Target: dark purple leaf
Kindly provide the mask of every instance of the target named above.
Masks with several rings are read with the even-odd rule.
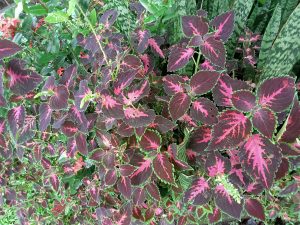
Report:
[[[266,108],[261,108],[254,113],[252,120],[253,126],[261,133],[268,138],[272,138],[274,132],[276,127],[276,119],[275,115],[270,109]]]
[[[131,183],[134,185],[139,185],[143,183],[150,177],[152,173],[152,169],[151,164],[152,160],[150,159],[145,159],[140,156],[134,159],[135,161],[134,165],[138,167],[135,171],[130,177],[131,179]]]
[[[233,93],[231,97],[232,105],[237,109],[241,111],[246,112],[250,111],[255,107],[256,103],[256,98],[254,94],[250,91],[246,90],[238,90]]]
[[[194,101],[190,110],[190,116],[191,116],[193,120],[202,122],[203,123],[208,125],[212,125],[218,122],[217,116],[218,114],[218,110],[216,106],[215,106],[213,102],[206,98],[198,98],[198,99]]]
[[[175,129],[175,124],[170,120],[162,116],[158,115],[155,118],[154,122],[155,128],[157,128],[160,132],[164,134],[165,133],[171,130],[173,130],[174,127]]]
[[[39,108],[39,112],[40,116],[39,119],[40,131],[42,132],[46,130],[49,125],[51,121],[52,110],[48,104],[44,103],[42,103]]]
[[[180,118],[186,113],[189,108],[191,103],[191,99],[190,96],[185,93],[180,93],[182,92],[175,94],[171,99],[169,105],[169,111],[171,116],[173,120],[177,120]]]
[[[64,133],[67,137],[71,137],[75,135],[78,130],[77,126],[72,122],[70,121],[66,121],[62,124],[61,129],[62,133]]]
[[[132,191],[131,185],[131,181],[130,178],[121,176],[119,179],[119,180],[117,184],[118,191],[122,194],[125,198],[130,199]]]
[[[53,91],[54,91],[54,95],[52,96],[51,97],[49,101],[51,109],[54,110],[58,110],[65,109],[69,106],[68,105],[69,92],[66,86],[60,85],[56,87],[55,87]]]
[[[234,13],[233,11],[229,11],[215,17],[210,23],[210,25],[214,27],[216,30],[216,34],[215,32],[214,36],[216,39],[220,39],[225,42],[226,42],[232,33],[233,32],[234,24]]]
[[[92,93],[88,86],[88,81],[86,80],[81,80],[79,86],[79,90],[75,92],[74,99],[75,97],[75,105],[78,111],[85,111],[87,108],[89,104],[90,99],[87,99],[88,96],[92,94]]]
[[[162,181],[166,183],[174,183],[173,166],[170,162],[166,154],[164,153],[160,153],[154,158],[153,163],[153,169],[157,177]]]
[[[188,148],[192,150],[194,152],[200,153],[204,153],[204,150],[207,148],[210,141],[212,137],[211,130],[211,128],[207,126],[201,126],[193,132],[191,136],[188,144]]]
[[[185,192],[184,197],[184,202],[189,202],[195,205],[202,205],[206,204],[209,200],[211,196],[210,187],[209,183],[202,177],[200,177],[193,181],[191,187]]]
[[[213,64],[222,68],[226,67],[225,66],[226,57],[226,53],[224,45],[222,41],[218,40],[217,40],[213,37],[208,37],[200,47],[202,54]]]
[[[153,130],[146,130],[146,131],[143,135],[140,142],[140,146],[141,146],[143,150],[148,151],[157,151],[161,146],[161,137],[159,133],[157,131]]]
[[[87,146],[86,137],[83,133],[78,133],[75,138],[76,142],[77,149],[81,154],[86,155],[88,154],[88,150]]]
[[[150,183],[146,185],[146,189],[150,197],[157,201],[160,201],[161,200],[161,196],[158,188],[156,184],[154,183]]]
[[[154,121],[155,117],[155,112],[152,110],[147,110],[136,108],[128,107],[124,110],[125,116],[124,121],[130,126],[135,128],[142,127],[146,126],[150,124]]]
[[[136,188],[133,193],[132,196],[133,203],[136,205],[142,205],[144,202],[146,198],[145,191],[143,188]]]
[[[220,76],[221,75],[217,72],[213,71],[200,71],[193,75],[193,76],[190,81],[191,91],[193,93],[197,95],[201,95],[206,93],[210,91],[216,84]]]
[[[148,41],[150,37],[150,32],[147,30],[141,30],[139,29],[135,31],[135,33],[137,40],[137,44],[136,48],[137,52],[141,54],[142,53],[147,49],[148,45]]]
[[[55,174],[51,174],[49,179],[52,186],[55,191],[57,192],[59,188],[59,180],[57,175]]]
[[[100,18],[99,22],[103,24],[106,29],[113,25],[117,18],[118,14],[118,12],[117,11],[112,9],[113,10],[108,10],[104,12],[102,16]]]
[[[281,162],[278,168],[278,169],[275,174],[275,178],[276,180],[280,180],[280,179],[285,177],[288,174],[289,170],[289,162],[287,158],[283,157]]]
[[[182,19],[182,25],[183,33],[188,37],[199,35],[203,36],[204,35],[208,32],[208,25],[204,20],[204,19],[198,16],[183,16]]]
[[[22,50],[22,48],[18,46],[18,45],[11,41],[4,39],[5,40],[0,40],[0,60],[4,59],[3,58],[11,56]]]
[[[137,102],[144,97],[149,95],[150,89],[150,85],[148,81],[147,80],[143,80],[136,85],[130,88],[126,95],[128,97],[124,97],[124,100],[125,104],[129,105]]]
[[[19,130],[23,127],[25,119],[25,109],[23,105],[20,105],[20,106],[13,108],[12,109],[8,111],[7,117],[8,119],[8,124],[11,131],[14,137],[16,137],[18,130]]]
[[[170,52],[168,64],[167,69],[169,71],[175,71],[180,69],[187,65],[187,64],[194,53],[194,51],[192,48],[188,48],[174,47]]]
[[[160,47],[158,43],[154,38],[150,38],[148,41],[148,43],[152,50],[162,58],[165,58],[164,54]]]
[[[173,74],[175,75],[168,75],[163,77],[163,80],[162,78],[165,93],[171,96],[181,92],[184,92],[184,85],[183,85],[185,82],[184,78],[181,76],[177,75]]]
[[[105,116],[117,119],[121,119],[125,117],[124,116],[123,105],[116,99],[107,93],[106,93],[101,96],[102,103],[102,109],[103,113]]]
[[[77,67],[76,65],[72,65],[68,67],[64,72],[64,73],[59,81],[59,84],[64,85],[68,88],[72,87],[74,83],[73,78],[74,80],[74,78],[77,73]]]

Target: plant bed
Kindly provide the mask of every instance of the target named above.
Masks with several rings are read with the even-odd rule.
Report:
[[[264,34],[260,35],[247,28],[242,30],[236,25],[248,4],[243,1],[227,6],[229,10],[210,10],[208,1],[203,1],[199,9],[195,3],[194,10],[185,5],[185,15],[179,6],[171,1],[157,3],[117,1],[48,1],[33,4],[24,2],[19,20],[8,18],[2,23],[1,30],[3,36],[0,40],[0,202],[0,220],[5,224],[117,224],[121,225],[138,224],[210,224],[214,223],[251,224],[297,222],[299,218],[299,197],[300,121],[296,119],[300,113],[298,82],[293,74],[296,70],[292,65],[288,73],[275,73],[280,66],[269,65],[268,60],[280,59],[289,49],[278,55],[276,48],[282,48],[280,39],[286,35],[300,11],[300,6],[295,7],[279,34],[271,32],[266,25]],[[268,45],[271,36],[273,46]]]

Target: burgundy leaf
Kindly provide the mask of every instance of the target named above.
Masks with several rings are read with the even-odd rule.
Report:
[[[222,184],[218,184],[215,189],[215,202],[218,207],[224,212],[233,217],[239,220],[240,220],[242,209],[243,211],[243,203],[242,199],[240,203],[235,200],[225,188]]]
[[[206,93],[210,91],[216,84],[220,76],[221,75],[217,72],[213,71],[200,71],[193,75],[193,76],[190,81],[191,90],[194,94],[199,95],[201,95]]]
[[[294,100],[293,106],[289,115],[285,131],[282,136],[280,140],[281,141],[289,143],[294,143],[296,140],[300,135],[300,121],[299,117],[300,113],[300,105],[298,100],[296,96]]]
[[[148,151],[158,151],[156,150],[160,149],[161,142],[161,138],[159,133],[157,131],[151,130],[147,130],[143,135],[140,142],[140,146],[141,146],[143,150]]]
[[[281,151],[283,155],[288,157],[291,156],[296,156],[300,155],[300,151],[295,148],[289,144],[285,143],[280,143],[279,146],[281,149]]]
[[[284,177],[289,173],[289,162],[287,158],[283,157],[281,162],[276,173],[275,174],[275,179],[278,180],[279,180]]]
[[[88,86],[88,81],[86,80],[81,80],[79,86],[79,90],[75,92],[74,99],[75,97],[75,105],[78,111],[85,111],[87,108],[89,104],[90,99],[86,99],[88,95],[92,94],[92,93]],[[83,106],[82,104],[83,102]]]
[[[51,97],[49,101],[51,109],[54,110],[59,110],[64,109],[68,107],[68,104],[69,92],[66,86],[60,85],[56,87],[55,87],[53,91],[54,91],[54,95],[52,96]]]
[[[193,55],[194,54],[194,50],[192,48],[188,48],[174,47],[170,52],[168,64],[167,69],[169,71],[175,71],[180,69],[184,67],[188,63],[190,59]]]
[[[57,175],[55,174],[51,174],[49,180],[50,178],[50,182],[52,186],[55,191],[58,191],[59,187],[59,180]]]
[[[152,50],[156,53],[162,58],[165,58],[164,54],[156,40],[154,38],[150,38],[148,41],[148,43]]]
[[[61,130],[67,137],[71,137],[75,135],[75,134],[78,130],[77,126],[72,122],[70,121],[66,121],[62,124],[61,129]]]
[[[127,98],[124,97],[124,100],[125,104],[130,105],[137,102],[144,97],[149,95],[150,89],[150,85],[148,81],[146,80],[142,80],[141,82],[134,86],[130,88],[130,89],[127,93]]]
[[[286,76],[287,77],[279,77],[273,78],[266,80],[259,86],[258,90],[257,95],[259,99],[259,105],[264,106],[268,107],[275,112],[279,112],[283,111],[289,107],[293,101],[295,91],[294,78]]]
[[[232,79],[229,75],[225,74],[222,74],[212,92],[213,92],[213,98],[215,103],[219,106],[224,106],[231,107],[232,105],[231,99],[234,91],[245,89],[250,89],[250,86],[245,82],[240,80]]]
[[[72,121],[78,125],[80,131],[86,133],[88,129],[89,123],[89,122],[85,113],[78,110],[74,104],[69,110],[68,115]]]
[[[132,191],[131,185],[131,181],[130,178],[121,176],[117,184],[118,191],[122,194],[125,198],[130,199]]]
[[[136,108],[128,107],[124,110],[125,116],[124,121],[130,126],[136,128],[146,126],[153,122],[155,118],[155,112],[152,110],[147,110]]]
[[[226,53],[224,45],[222,41],[218,40],[217,40],[213,37],[208,37],[200,47],[202,54],[213,64],[222,68],[226,67],[225,66],[226,57]]]
[[[6,73],[9,77],[10,81],[9,82],[9,87],[14,94],[20,95],[24,95],[33,90],[41,83],[42,79],[42,77],[33,71],[24,69],[24,66],[25,62],[18,59],[12,59],[8,64],[7,68]]]
[[[195,205],[202,205],[206,204],[209,200],[211,196],[210,187],[208,182],[202,177],[200,177],[193,181],[193,182],[190,188],[185,192],[184,197],[184,202],[190,202]]]
[[[81,154],[86,155],[88,154],[88,150],[87,146],[86,137],[83,133],[78,133],[75,138],[76,142],[77,149]]]
[[[74,82],[73,80],[75,76],[77,73],[77,66],[75,65],[70,65],[64,72],[64,73],[59,81],[59,84],[66,86],[68,88],[72,87]]]
[[[140,30],[140,29],[136,31],[137,40],[138,42],[136,48],[137,52],[141,54],[142,53],[147,49],[148,45],[148,41],[150,37],[150,32],[147,30]]]
[[[250,198],[246,200],[245,204],[245,208],[249,215],[259,219],[262,221],[266,220],[265,219],[264,207],[262,205],[259,201],[255,199],[250,199]]]
[[[272,136],[275,130],[276,126],[276,119],[275,115],[270,109],[266,108],[261,108],[254,113],[252,120],[253,126],[261,133],[268,138],[272,138]]]
[[[124,116],[123,106],[118,100],[114,98],[110,95],[106,93],[102,95],[102,109],[103,113],[105,116],[117,119],[121,119],[125,117]]]
[[[20,105],[20,106],[13,108],[10,110],[8,112],[7,116],[8,120],[8,124],[11,131],[14,137],[16,137],[18,130],[22,128],[24,124],[25,118],[25,109],[23,105]]]
[[[237,109],[244,112],[248,112],[252,110],[255,107],[256,103],[256,98],[254,94],[250,91],[246,90],[238,90],[233,93],[231,97],[232,105]]]
[[[137,73],[137,70],[131,69],[124,71],[119,73],[118,76],[117,80],[114,83],[114,93],[115,95],[119,95],[122,91],[131,84],[135,77]],[[123,61],[123,65],[125,65],[124,63]]]
[[[146,189],[150,197],[157,201],[160,201],[161,200],[161,196],[158,188],[156,184],[154,183],[150,183],[146,185]]]
[[[129,137],[133,135],[134,133],[134,128],[133,128],[125,123],[123,121],[118,127],[117,133],[124,137]]]
[[[198,98],[198,99],[194,101],[190,110],[190,114],[193,120],[202,122],[203,123],[208,125],[212,125],[218,122],[217,116],[218,112],[218,110],[216,106],[215,106],[213,102],[206,98]]]
[[[208,32],[208,25],[204,20],[202,17],[196,16],[183,16],[182,19],[182,25],[183,33],[188,37],[199,35],[203,36],[204,35]]]
[[[76,140],[72,137],[68,139],[67,146],[67,156],[71,158],[73,158],[77,149]]]
[[[191,99],[190,96],[185,93],[180,93],[182,92],[175,94],[171,99],[169,105],[169,111],[171,116],[173,120],[177,120],[180,118],[186,113],[189,108],[191,103]]]
[[[123,176],[130,176],[134,172],[136,168],[134,166],[127,164],[123,164],[125,165],[120,165],[119,170],[120,170],[120,174]]]
[[[214,177],[228,173],[230,169],[230,161],[217,152],[213,153],[215,152],[209,154],[205,163],[205,168],[207,169],[207,173],[210,177]]]
[[[273,144],[266,138],[257,134],[253,134],[247,141],[240,149],[240,157],[242,165],[245,170],[249,175],[253,176],[256,181],[261,182],[264,187],[268,189],[271,188],[274,178],[276,172],[280,164],[282,156],[281,157],[280,148]]]
[[[130,176],[131,180],[131,183],[134,185],[139,185],[143,183],[151,176],[152,172],[151,163],[151,159],[143,159],[143,158],[139,160],[137,164],[138,164],[138,169]],[[135,160],[137,160],[136,158]]]
[[[125,72],[124,76],[123,77],[122,72],[118,74],[118,80],[121,75],[122,77],[122,79],[120,79],[120,83],[124,83],[122,82],[126,81],[126,77],[128,77],[131,79],[132,76],[136,74],[139,69],[142,69],[143,65],[141,61],[137,56],[133,55],[126,55],[123,60],[121,64],[121,71]],[[127,76],[126,74],[125,76],[126,72],[130,73]],[[127,86],[130,84],[126,84]],[[131,74],[133,75],[130,75]]]
[[[215,17],[210,23],[210,25],[214,27],[216,30],[216,34],[215,32],[214,36],[216,39],[220,39],[225,42],[226,42],[232,33],[233,32],[234,24],[234,13],[233,11],[229,11]]]
[[[166,154],[164,153],[160,153],[154,158],[153,163],[153,169],[155,173],[159,179],[166,183],[174,183],[173,166],[170,162]]]
[[[136,205],[142,205],[144,202],[146,197],[145,192],[146,191],[142,188],[136,188],[132,195],[133,203]]]
[[[175,127],[175,124],[170,120],[162,116],[158,115],[157,115],[154,121],[155,128],[157,128],[160,132],[164,134],[165,133],[166,133],[171,130]]]
[[[201,126],[193,132],[191,136],[188,144],[188,148],[192,150],[193,152],[202,153],[203,153],[206,148],[207,148],[210,141],[212,137],[211,130],[211,128],[207,126]]]
[[[193,36],[189,42],[188,46],[191,47],[198,47],[204,43],[202,36],[198,35],[197,36]]]
[[[111,26],[113,25],[117,18],[118,14],[118,12],[117,11],[112,9],[113,10],[108,10],[104,12],[102,16],[100,18],[99,22],[103,24],[106,29],[107,29]]]
[[[250,134],[252,127],[250,120],[240,112],[233,110],[227,110],[221,114],[218,118],[218,122],[213,128],[213,137],[210,144],[208,148],[211,150],[222,149],[230,149],[238,146],[246,140]]]
[[[5,40],[0,40],[0,60],[4,59],[3,58],[11,56],[22,50],[22,48],[18,46],[18,45],[13,42],[9,40],[3,39]]]
[[[113,168],[112,170],[108,170],[105,175],[104,180],[106,185],[109,186],[113,186],[117,181],[117,175],[115,170]]]
[[[36,132],[36,120],[35,116],[30,115],[26,115],[28,116],[25,116],[24,124],[21,129],[19,133],[17,141],[18,143],[22,143],[26,142],[30,140],[35,136]]]
[[[184,87],[183,85],[185,82],[184,78],[181,76],[177,75],[173,74],[175,75],[170,75],[164,76],[162,80],[163,80],[163,84],[165,93],[172,96],[173,95],[178,94],[176,93],[184,92]]]
[[[295,182],[288,185],[288,186],[283,189],[280,193],[280,196],[291,195],[289,194],[294,193],[298,191],[299,191],[298,184]]]
[[[209,214],[208,215],[209,222],[213,224],[214,223],[218,222],[221,218],[221,211],[217,208],[216,207],[213,211],[213,213]]]
[[[39,108],[39,112],[40,116],[39,119],[40,131],[42,132],[46,130],[49,125],[51,121],[52,110],[48,104],[44,103],[42,103]]]

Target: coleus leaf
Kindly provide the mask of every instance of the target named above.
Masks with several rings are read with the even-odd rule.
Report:
[[[220,209],[216,207],[211,214],[208,214],[208,216],[209,222],[213,224],[214,223],[218,222],[221,218],[221,213]]]
[[[262,109],[258,109],[253,115],[252,122],[254,127],[261,133],[268,138],[272,138],[272,136],[275,130],[276,126],[276,119],[275,115],[270,109],[266,108],[260,108]]]
[[[175,127],[175,124],[170,120],[162,116],[158,115],[155,118],[153,125],[154,124],[155,126],[154,127],[158,129],[160,132],[164,134],[165,133],[171,130]]]
[[[199,153],[203,153],[206,148],[207,148],[210,141],[212,137],[212,132],[210,127],[206,126],[202,126],[193,131],[188,144],[188,148],[195,152]]]
[[[146,191],[142,188],[136,188],[133,193],[132,196],[133,203],[136,205],[142,205],[144,202],[146,197],[145,192]]]
[[[122,75],[122,72],[126,72],[127,71],[135,75],[140,68],[141,70],[143,65],[140,59],[137,56],[133,55],[126,55],[123,60],[121,64],[121,73]],[[127,77],[131,74],[129,74],[125,76],[119,81],[123,80],[122,81],[121,83],[124,83],[122,82],[127,80],[123,79]],[[121,75],[119,73],[118,75],[118,79]]]
[[[52,175],[51,173],[49,180],[51,184],[53,189],[56,191],[58,191],[59,187],[59,183],[60,185],[59,180],[59,179],[57,175],[53,173]]]
[[[202,17],[196,16],[183,16],[182,19],[182,25],[183,33],[188,37],[199,35],[203,36],[204,35],[208,32],[208,25],[204,20]]]
[[[206,98],[198,98],[198,99],[194,101],[190,110],[190,115],[195,121],[199,121],[203,123],[204,124],[211,125],[217,123],[218,119],[217,118],[218,110],[214,104],[213,102]]]
[[[107,30],[110,26],[112,26],[113,25],[117,18],[118,14],[118,12],[117,11],[112,9],[113,10],[108,10],[104,12],[102,16],[100,17],[99,22],[103,24]]]
[[[175,75],[168,75],[163,77],[163,80],[162,78],[165,93],[171,96],[181,92],[184,92],[184,87],[183,85],[185,82],[184,78],[181,76],[177,75],[173,74]]]
[[[213,137],[208,148],[211,150],[222,149],[228,149],[234,148],[238,146],[243,143],[245,139],[247,139],[250,134],[252,127],[250,120],[240,112],[235,110],[227,110],[220,114],[218,118],[218,122],[213,128]]]
[[[124,113],[123,106],[120,101],[111,96],[109,93],[105,92],[104,92],[101,97],[101,101],[103,114],[109,118],[121,119],[124,118]]]
[[[70,65],[64,72],[60,80],[59,79],[59,84],[64,85],[68,88],[72,87],[74,83],[73,78],[74,80],[74,78],[77,73],[77,66],[75,65]]]
[[[165,58],[164,54],[156,40],[154,38],[150,38],[148,41],[148,43],[152,50],[156,53],[162,58]]]
[[[180,69],[184,67],[189,61],[192,56],[193,56],[194,52],[193,48],[186,48],[178,47],[174,47],[170,52],[169,59],[167,67],[168,72],[169,71],[175,71]]]
[[[49,103],[52,110],[57,110],[66,109],[68,106],[69,91],[68,91],[67,87],[63,85],[59,85],[53,89],[54,95],[50,97]]]
[[[20,130],[17,140],[18,143],[22,143],[26,142],[30,140],[35,136],[36,132],[36,117],[31,115],[27,115],[24,120],[24,124]]]
[[[75,101],[75,105],[78,111],[85,111],[87,108],[89,104],[89,101],[95,96],[93,96],[91,91],[88,86],[88,81],[86,80],[81,80],[79,84],[79,87],[78,91],[76,91],[74,95]]]
[[[146,110],[139,108],[137,108],[127,107],[124,111],[125,116],[124,121],[126,123],[130,126],[135,128],[147,126],[153,122],[155,118],[155,112],[152,110]]]
[[[279,180],[284,177],[289,173],[289,160],[287,158],[283,157],[276,173],[275,174],[275,180]]]
[[[295,148],[291,145],[290,144],[281,142],[279,145],[279,146],[281,149],[281,151],[283,155],[288,157],[292,156],[296,156],[300,155],[300,151]]]
[[[253,176],[256,181],[261,183],[264,187],[268,189],[272,186],[275,174],[280,164],[282,156],[280,152],[280,148],[273,144],[266,138],[258,134],[252,135],[240,149],[240,155],[241,163],[244,169],[248,174]]]
[[[117,133],[121,135],[123,137],[129,137],[133,135],[134,133],[134,128],[133,128],[125,123],[124,121],[123,123],[121,123],[118,127]]]
[[[146,130],[146,131],[143,135],[140,142],[140,146],[141,146],[143,150],[148,151],[158,151],[156,150],[160,149],[161,141],[161,137],[159,133],[157,131],[153,130]]]
[[[186,113],[190,106],[191,102],[191,97],[185,93],[179,92],[172,97],[169,104],[169,111],[171,116],[173,120],[176,120],[180,118]]]
[[[214,27],[216,30],[215,34],[214,32],[214,36],[216,39],[220,39],[225,42],[226,42],[232,33],[233,32],[234,24],[234,13],[233,11],[229,11],[215,17],[210,23],[210,25]]]
[[[147,49],[149,43],[148,42],[148,41],[150,37],[150,32],[147,30],[143,30],[139,29],[135,32],[136,34],[137,40],[138,42],[136,48],[137,52],[141,54],[142,53]]]
[[[230,169],[230,161],[217,152],[213,152],[209,154],[205,163],[205,167],[207,171],[207,173],[210,177],[214,177],[228,173]]]
[[[241,214],[243,207],[243,201],[240,202],[240,203],[235,200],[225,188],[222,184],[218,184],[215,189],[215,202],[218,207],[224,212],[229,215],[239,220],[240,220]]]
[[[200,177],[193,181],[191,187],[185,192],[184,197],[184,202],[188,203],[189,202],[190,202],[195,205],[203,205],[207,203],[210,200],[211,196],[210,186],[208,182],[202,177]]]
[[[150,159],[145,159],[141,156],[134,158],[136,166],[138,166],[137,170],[130,176],[131,180],[131,183],[134,185],[139,185],[143,183],[150,177],[152,173],[152,169],[151,165],[152,160]]]
[[[66,121],[62,124],[61,129],[62,133],[64,133],[67,137],[71,137],[75,135],[78,130],[77,126],[72,122],[67,120],[68,121]]]
[[[300,135],[300,122],[299,118],[300,112],[300,105],[297,97],[295,97],[294,100],[293,106],[289,115],[285,131],[281,137],[280,140],[281,141],[289,143],[294,143],[296,140]]]
[[[88,154],[88,150],[87,141],[86,142],[87,137],[82,133],[78,133],[75,137],[77,149],[82,155],[86,155]]]
[[[237,109],[244,112],[248,112],[252,110],[256,105],[256,98],[254,94],[250,91],[246,90],[238,90],[233,93],[231,97],[232,105]]]
[[[68,139],[67,144],[67,156],[71,158],[73,158],[77,149],[76,141],[74,137],[72,137]]]
[[[154,158],[153,163],[153,169],[157,177],[162,181],[166,183],[174,183],[173,166],[172,164],[165,153],[158,153],[156,157]]]
[[[193,93],[197,95],[201,95],[206,93],[210,91],[216,84],[220,76],[220,75],[218,72],[214,71],[200,71],[193,75],[193,76],[190,81],[191,91]]]
[[[200,47],[202,54],[213,64],[222,68],[226,67],[225,66],[226,57],[226,53],[224,45],[222,41],[218,40],[217,40],[213,37],[208,37]]]
[[[204,43],[202,36],[198,35],[197,36],[193,36],[189,42],[188,45],[188,47],[198,47]]]
[[[126,95],[127,97],[125,98],[124,96],[124,100],[125,104],[130,105],[137,102],[144,97],[149,95],[150,89],[150,85],[148,80],[142,80],[137,84],[131,87],[127,93]]]
[[[232,106],[231,98],[234,91],[245,89],[250,89],[250,86],[245,82],[240,80],[232,79],[229,75],[225,74],[222,74],[213,90],[213,98],[215,103],[219,106],[225,106],[229,107]]]
[[[24,66],[25,62],[21,60],[17,59],[12,59],[8,64],[6,72],[10,80],[9,83],[9,87],[11,91],[15,94],[20,95],[24,95],[33,90],[41,83],[42,79],[42,77],[33,71],[25,69],[24,70]]]
[[[82,132],[86,133],[88,129],[89,123],[87,117],[84,112],[79,111],[75,105],[74,105],[72,106],[71,106],[68,112],[68,115],[71,120],[78,125],[79,130]]]
[[[119,170],[120,170],[120,174],[123,176],[130,176],[136,169],[135,167],[129,164],[122,164],[124,165],[120,165]]]
[[[21,106],[18,106],[9,110],[7,116],[8,120],[8,124],[11,131],[14,137],[17,138],[16,137],[18,130],[22,128],[24,124],[25,118],[25,109],[23,105],[19,105]]]
[[[156,200],[156,201],[160,201],[161,200],[161,196],[158,188],[156,184],[157,183],[152,182],[154,183],[150,183],[146,185],[146,189],[150,197]]]
[[[110,186],[112,186],[116,184],[117,180],[117,175],[115,170],[113,169],[111,169],[107,171],[104,178],[105,185]]]
[[[18,46],[18,45],[13,42],[9,40],[3,39],[5,40],[0,40],[0,60],[6,57],[12,56],[13,55],[22,50],[22,48]]]
[[[266,107],[268,107],[275,112],[279,112],[283,111],[289,107],[293,101],[295,91],[294,78],[286,76],[284,77],[278,77],[265,80],[259,87],[257,93],[258,98],[258,102],[261,106]]]
[[[133,69],[128,69],[130,70],[123,71],[118,74],[118,78],[117,79],[114,83],[114,93],[115,95],[119,95],[123,90],[131,84],[135,77],[137,73],[137,71]],[[124,61],[123,64],[124,66]]]
[[[42,103],[39,107],[39,115],[40,113],[39,121],[40,131],[42,132],[46,130],[49,125],[51,121],[52,110],[48,104],[46,103]]]
[[[117,184],[118,191],[122,194],[125,198],[130,199],[132,191],[131,182],[130,178],[122,176],[121,176]]]
[[[258,200],[249,198],[245,201],[245,208],[249,215],[259,219],[262,221],[266,220],[265,219],[264,207],[262,205]]]

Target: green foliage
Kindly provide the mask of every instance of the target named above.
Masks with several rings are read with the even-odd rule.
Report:
[[[300,6],[299,4],[290,16],[286,23],[282,28],[272,46],[272,47],[268,53],[269,57],[264,66],[263,71],[261,78],[262,79],[273,76],[280,76],[283,74],[289,74],[289,73],[294,65],[300,58],[300,43],[299,34],[300,26],[299,22],[300,18]]]
[[[239,37],[245,28],[246,22],[253,5],[254,1],[255,0],[250,0],[246,1],[242,0],[238,0],[234,2],[233,8],[235,15],[235,25],[234,32],[227,44],[227,48],[228,56],[233,56],[237,42],[238,37]]]
[[[278,4],[275,9],[273,13],[272,17],[268,24],[262,40],[260,52],[259,57],[258,68],[262,68],[264,64],[269,56],[269,50],[270,50],[278,32],[280,27],[281,15],[281,9],[280,4]]]

